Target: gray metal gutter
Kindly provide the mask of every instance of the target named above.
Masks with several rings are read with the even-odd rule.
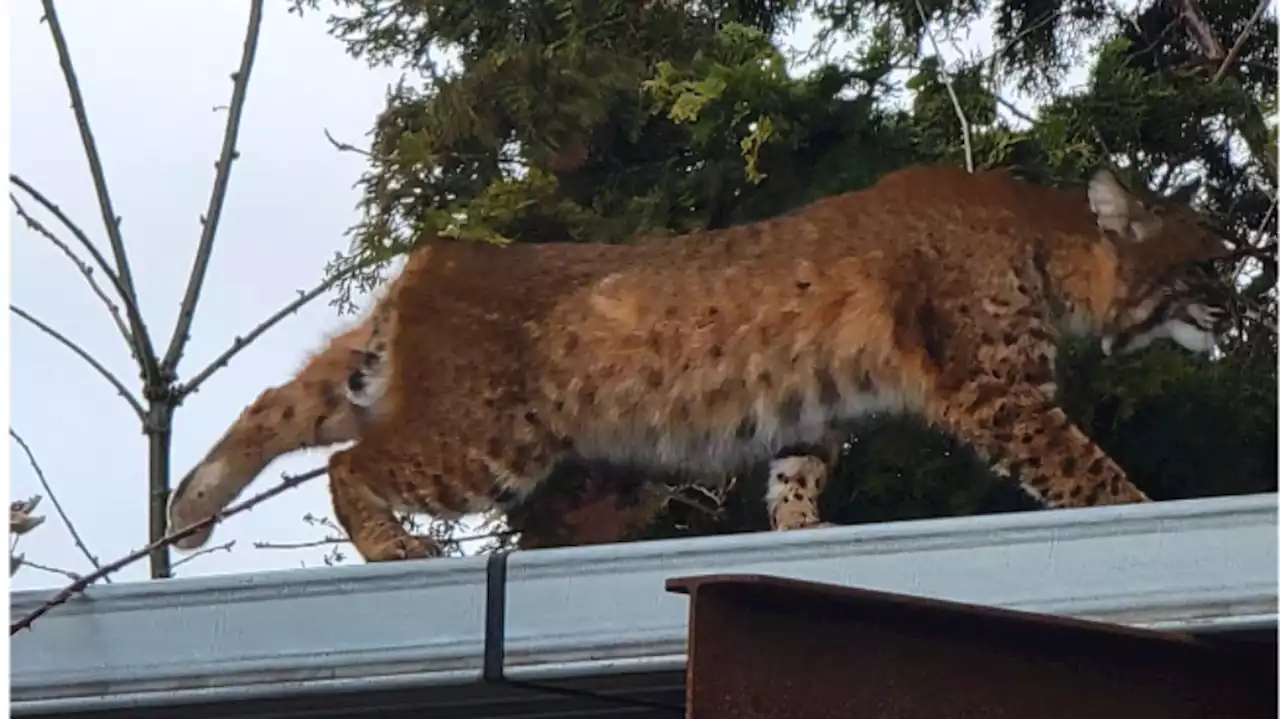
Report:
[[[508,677],[537,681],[679,672],[684,666],[688,601],[663,589],[669,577],[709,573],[763,574],[1154,628],[1223,632],[1275,627],[1277,598],[1277,494],[1266,494],[1076,510],[1057,510],[879,524],[785,533],[763,533],[515,552],[507,563],[505,672]],[[475,557],[96,586],[10,639],[12,716],[128,708],[147,708],[274,697],[455,686],[476,700],[497,689],[481,684],[486,558]],[[46,600],[51,591],[12,592],[11,620]]]

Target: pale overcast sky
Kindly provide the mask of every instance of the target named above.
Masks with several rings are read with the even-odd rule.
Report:
[[[340,139],[360,146],[398,72],[353,60],[325,30],[322,13],[289,16],[284,2],[268,2],[239,138],[239,149],[208,275],[180,373],[189,378],[243,333],[321,279],[323,264],[348,243],[342,233],[354,222],[362,157],[336,152],[324,138],[325,127]],[[211,109],[228,102],[244,34],[248,3],[225,0],[138,0],[98,2],[60,2],[59,10],[123,231],[153,343],[166,347],[185,286],[213,178],[226,115]],[[60,500],[91,550],[105,562],[146,544],[146,442],[132,413],[112,389],[81,360],[18,317],[12,317],[12,426],[30,444]],[[12,133],[11,169],[59,204],[109,255],[87,167],[54,49],[37,0],[18,0],[10,5]],[[256,341],[177,410],[172,456],[173,479],[181,478],[262,388],[284,381],[343,319],[321,298]],[[47,240],[25,228],[12,209],[12,301],[91,351],[132,388],[138,385],[137,372],[106,310],[71,264]],[[320,478],[218,526],[211,545],[236,540],[234,551],[205,555],[178,569],[179,576],[279,569],[319,563],[323,550],[255,550],[254,541],[295,542],[319,538],[323,532],[300,521],[305,513],[331,514],[326,482]],[[34,562],[84,573],[87,567],[46,497],[39,509],[47,523],[22,539],[18,551]],[[18,445],[11,443],[12,497],[44,494]],[[272,465],[248,493],[260,492],[283,471],[304,471],[323,463],[327,451],[295,455]],[[13,588],[55,587],[67,580],[24,567],[14,578]],[[145,560],[115,575],[116,581],[138,581],[148,577]],[[18,192],[19,200],[51,228],[58,225]],[[983,26],[964,45],[991,46]]]
[[[360,156],[335,152],[322,132],[361,146],[396,71],[370,68],[347,55],[342,44],[326,34],[322,14],[288,15],[283,2],[268,2],[239,137],[240,159],[235,163],[217,241],[180,374],[188,378],[250,328],[321,279],[324,263],[347,244],[342,232],[355,221],[356,181],[365,166]],[[212,183],[226,115],[211,108],[227,104],[242,48],[249,3],[224,0],[129,0],[125,2],[61,2],[59,10],[122,227],[153,343],[166,347],[187,278]],[[107,562],[147,543],[146,442],[128,406],[88,366],[46,335],[13,316],[11,426],[30,444],[65,509],[94,553]],[[12,134],[11,170],[52,198],[110,255],[57,57],[38,0],[20,0],[10,5]],[[182,406],[176,416],[172,461],[175,480],[190,467],[262,388],[285,379],[341,320],[322,298],[256,341]],[[87,348],[132,388],[140,383],[127,351],[105,308],[69,262],[48,241],[26,228],[9,208],[12,237],[12,302]],[[254,540],[299,541],[321,536],[299,518],[308,511],[330,514],[326,483],[318,479],[218,527],[212,543],[236,539],[235,551],[206,555],[178,569],[180,575],[251,571],[318,563],[322,550],[281,551],[253,549]],[[38,510],[47,523],[22,539],[18,551],[34,561],[84,573],[89,564],[74,547],[47,497]],[[19,447],[11,441],[12,497],[44,494]],[[277,462],[250,492],[264,488],[282,471],[303,471],[323,462],[326,452],[311,452]],[[56,586],[66,579],[25,568],[14,577],[14,588]],[[119,573],[117,581],[146,579],[145,560]],[[36,214],[50,228],[58,226],[45,212]]]

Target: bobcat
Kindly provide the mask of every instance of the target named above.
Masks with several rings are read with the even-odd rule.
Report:
[[[819,526],[817,503],[827,472],[820,454],[795,447],[833,445],[833,425],[874,411],[912,412],[970,444],[999,473],[1016,476],[1024,490],[1052,508],[1149,501],[1109,456],[1080,431],[1054,402],[1056,343],[1063,333],[1100,335],[1106,353],[1127,353],[1166,336],[1194,352],[1209,351],[1228,320],[1204,264],[1228,254],[1223,240],[1202,227],[1189,209],[1135,198],[1105,169],[1093,175],[1086,192],[1034,186],[1000,170],[969,174],[955,167],[921,166],[893,172],[868,189],[820,199],[784,217],[676,238],[649,238],[630,245],[576,244],[495,245],[434,238],[423,241],[364,322],[336,337],[287,384],[264,391],[175,490],[169,508],[172,527],[181,528],[225,508],[274,457],[299,448],[359,440],[328,460],[335,515],[367,562],[432,555],[431,543],[404,531],[394,511],[424,511],[445,517],[512,506],[538,485],[558,460],[571,457],[718,476],[772,458],[766,501],[776,530]],[[176,544],[190,550],[208,541],[208,529]]]

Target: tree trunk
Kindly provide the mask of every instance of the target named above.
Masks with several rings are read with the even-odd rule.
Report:
[[[169,498],[169,481],[170,449],[172,426],[172,408],[166,399],[152,400],[149,408],[147,433],[149,446],[148,466],[149,470],[148,492],[149,500],[149,542],[154,543],[167,534],[167,505]],[[168,546],[161,546],[151,551],[149,556],[150,574],[153,579],[169,578],[172,574]]]

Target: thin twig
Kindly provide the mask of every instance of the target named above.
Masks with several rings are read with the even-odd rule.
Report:
[[[451,544],[455,545],[467,542],[498,538],[503,538],[511,536],[517,533],[515,530],[506,529],[482,534],[468,535],[455,538],[448,538],[437,540],[442,544]]]
[[[1040,29],[1057,20],[1064,9],[1060,7],[1051,11],[1046,12],[1035,20],[1028,23],[1012,37],[993,50],[991,54],[978,60],[976,64],[985,64],[988,59],[993,60],[993,66],[1006,54],[1010,52],[1014,46],[1033,33]]]
[[[323,546],[341,544],[347,544],[351,543],[351,539],[344,537],[326,537],[317,540],[298,542],[254,542],[252,546],[256,549],[289,550],[312,548]]]
[[[10,198],[20,218],[24,220],[27,226],[50,241],[72,261],[98,297],[106,306],[123,338],[136,360],[136,350],[133,339],[120,313],[119,307],[106,293],[94,277],[94,269],[72,251],[70,247],[41,223],[29,214],[14,195],[10,192]]]
[[[680,504],[705,514],[714,519],[723,518],[723,509],[719,508],[714,510],[681,494],[678,488],[658,483],[646,483],[643,488],[663,500]]]
[[[133,396],[120,380],[87,352],[78,345],[64,336],[60,333],[15,305],[10,305],[11,312],[26,320],[71,350],[84,360],[109,382],[128,403],[141,421],[145,421],[146,413],[139,401]]]
[[[137,343],[137,357],[148,385],[159,384],[161,379],[153,348],[141,315],[136,291],[134,286],[129,262],[120,230],[120,220],[112,205],[104,172],[87,116],[87,112],[65,38],[52,0],[42,0],[45,16],[54,42],[91,173],[102,217],[116,263],[116,272],[119,279],[121,297],[124,303],[132,335]]]
[[[173,334],[161,365],[169,374],[175,370],[188,340],[190,328],[211,256],[216,232],[228,187],[232,162],[239,157],[236,144],[247,93],[248,83],[254,60],[261,23],[264,0],[252,0],[240,67],[233,76],[233,91],[222,146],[216,168],[215,180],[206,212],[202,219],[203,226],[192,269]]]
[[[175,532],[171,532],[144,547],[108,564],[65,587],[50,599],[26,615],[11,624],[10,631],[11,636],[22,629],[30,627],[33,622],[58,605],[66,603],[73,596],[82,592],[98,580],[148,556],[155,549],[169,546],[174,542],[200,531],[239,513],[246,511],[271,498],[308,480],[326,474],[326,468],[319,468],[297,475],[283,475],[281,483],[240,503]]]
[[[946,70],[940,47],[933,32],[929,26],[929,22],[920,0],[915,0],[915,5],[922,22],[922,28],[929,39],[939,63],[940,75],[952,103],[956,115],[960,123],[967,170],[970,174],[974,172],[973,154],[970,135],[970,126],[954,88],[953,82]]]
[[[92,554],[64,510],[28,444],[14,429],[10,428],[9,433],[12,439],[20,445],[45,492],[49,497],[57,513],[63,522],[77,547],[85,556],[95,569],[101,568],[96,556]],[[106,578],[109,584],[110,579]]]
[[[231,346],[187,382],[175,389],[175,396],[178,401],[195,392],[214,373],[227,365],[232,358],[263,334],[281,321],[286,318],[348,276],[371,263],[367,262],[354,265],[330,277],[309,291],[299,294],[299,297],[256,326],[244,336],[235,338]]]
[[[21,566],[28,567],[48,573],[64,576],[74,581],[80,580],[83,576],[74,572],[55,567],[34,562],[23,557],[21,561]]]
[[[1012,114],[1016,117],[1034,126],[1036,121],[1034,117],[1019,108],[1011,102],[999,95],[994,95],[996,101],[1007,109]]]
[[[233,549],[237,540],[231,540],[222,544],[214,546],[203,548],[184,557],[175,562],[171,566],[171,570],[202,556],[221,551],[231,552]]]
[[[335,139],[326,127],[324,130],[324,135],[333,147],[339,151],[356,153],[366,157],[372,157],[372,153],[357,147],[348,143],[341,142]]]
[[[1211,83],[1219,82],[1225,75],[1241,54],[1243,46],[1272,0],[1261,0],[1253,14],[1247,22],[1243,30],[1235,41],[1212,78]]]
[[[77,225],[54,203],[19,176],[15,174],[10,174],[9,178],[12,183],[24,191],[60,221],[86,249],[97,264],[99,269],[107,276],[120,298],[125,298],[127,294],[118,276],[99,249],[95,246],[82,229]]]
[[[313,548],[330,545],[351,544],[351,538],[328,536],[317,540],[297,542],[254,542],[253,547],[259,549],[286,550]],[[451,544],[456,545],[462,543],[509,536],[515,534],[515,530],[501,530],[494,532],[434,540],[442,544]]]

